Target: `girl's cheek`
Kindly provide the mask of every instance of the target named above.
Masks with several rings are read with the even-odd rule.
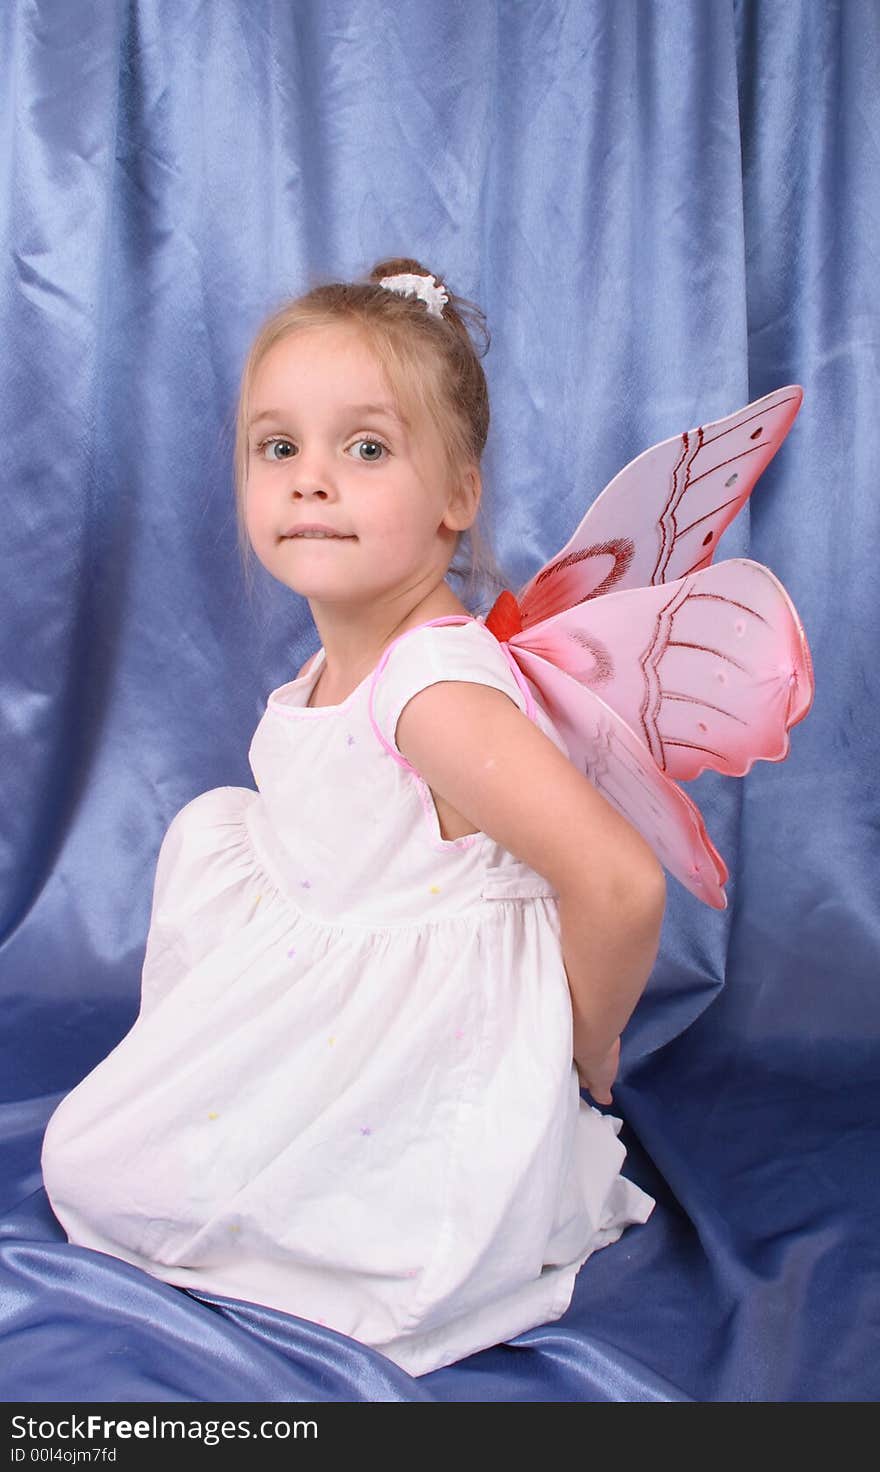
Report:
[[[393,504],[380,509],[376,508],[373,515],[369,518],[372,530],[391,541],[402,545],[412,537],[412,526],[411,503]]]
[[[246,506],[246,519],[257,527],[265,524],[270,508],[270,499],[258,480],[256,484],[251,482],[248,488]]]

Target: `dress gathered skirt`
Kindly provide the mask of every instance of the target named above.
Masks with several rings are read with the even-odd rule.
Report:
[[[384,1354],[414,1376],[424,1374],[563,1315],[585,1259],[651,1214],[654,1200],[621,1173],[620,1121],[582,1100],[572,1056],[571,1005],[561,948],[558,897],[549,883],[484,833],[444,839],[429,788],[395,747],[396,719],[414,693],[439,680],[477,681],[507,693],[564,752],[565,746],[542,706],[527,702],[500,645],[480,620],[429,622],[400,636],[346,702],[325,708],[306,705],[325,658],[321,649],[306,674],[271,693],[248,754],[257,788],[222,787],[200,794],[173,817],[159,850],[137,1021],[121,1042],[58,1106],[45,1132],[42,1172],[51,1204],[71,1243],[110,1254],[197,1295],[223,1294],[323,1324]]]

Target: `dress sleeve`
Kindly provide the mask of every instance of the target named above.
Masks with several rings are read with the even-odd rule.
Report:
[[[518,679],[501,646],[492,633],[475,618],[461,623],[423,625],[407,631],[388,647],[374,672],[370,694],[370,718],[376,736],[388,752],[403,766],[412,767],[397,747],[396,732],[398,720],[408,701],[422,689],[441,681],[467,681],[490,686],[509,696],[529,718],[536,719],[534,699],[522,676]]]

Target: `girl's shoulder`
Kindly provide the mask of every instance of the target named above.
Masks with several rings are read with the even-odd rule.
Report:
[[[403,708],[415,694],[433,684],[445,681],[462,681],[483,684],[499,690],[512,699],[529,718],[543,725],[532,691],[510,655],[480,619],[475,617],[451,618],[426,622],[403,633],[387,648],[374,673],[370,691],[370,716],[376,733],[386,746],[396,747],[396,726]]]
[[[385,651],[374,673],[374,685],[404,682],[430,684],[442,679],[467,679],[494,684],[501,680],[506,689],[510,684],[517,688],[514,663],[480,617],[451,615],[418,625],[398,636]]]

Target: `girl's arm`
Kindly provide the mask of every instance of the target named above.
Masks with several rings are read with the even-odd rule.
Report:
[[[397,745],[431,789],[478,828],[551,882],[558,895],[563,956],[573,1004],[575,1058],[582,1081],[606,1092],[609,1057],[649,978],[658,950],[665,903],[665,872],[648,844],[559,749],[505,694],[485,684],[446,680],[419,691],[404,707],[397,724]]]
[[[589,1088],[596,1102],[611,1103],[611,1086],[617,1073],[620,1034],[628,1021],[653,969],[659,946],[664,909],[665,890],[658,892],[655,907],[648,906],[640,916],[606,914],[599,919],[572,903],[568,895],[560,896],[559,904],[563,957],[572,997],[574,1057],[581,1084]]]

